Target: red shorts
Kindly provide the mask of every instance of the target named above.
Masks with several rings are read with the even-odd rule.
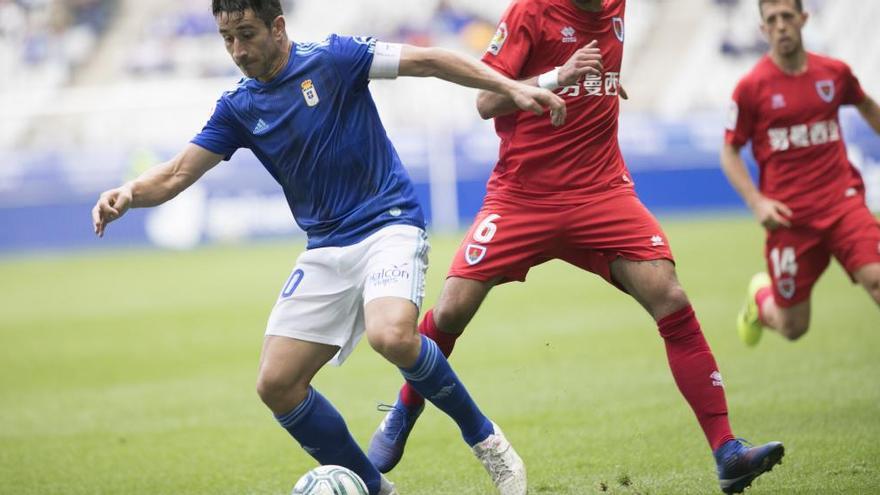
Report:
[[[769,273],[773,281],[773,289],[776,303],[782,307],[790,307],[809,299],[813,286],[829,264],[831,256],[835,257],[851,277],[860,268],[871,263],[880,262],[880,225],[861,198],[836,216],[815,221],[807,225],[790,228],[781,228],[768,232],[765,253]]]
[[[602,277],[612,283],[610,265],[618,257],[636,261],[663,259],[674,260],[666,236],[656,219],[644,206],[630,188],[620,192],[593,200],[585,204],[564,206],[526,203],[519,199],[493,197],[487,198],[455,255],[447,276],[486,281],[500,279],[501,282],[524,281],[530,268],[553,259],[560,259]]]

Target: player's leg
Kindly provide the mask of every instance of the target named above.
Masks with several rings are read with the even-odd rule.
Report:
[[[611,265],[612,277],[621,285],[654,317],[665,343],[668,361],[677,386],[694,412],[715,456],[721,489],[726,493],[740,493],[758,476],[772,469],[784,456],[784,447],[779,441],[751,448],[733,437],[729,422],[727,406],[721,375],[711,350],[702,332],[701,327],[683,289],[677,280],[673,264],[667,260],[640,262],[620,258]]]
[[[457,339],[470,321],[493,286],[503,281],[523,280],[530,267],[550,258],[543,251],[543,242],[550,234],[549,223],[535,218],[543,210],[539,207],[525,208],[520,204],[495,200],[487,202],[475,219],[468,233],[464,238],[454,258],[438,302],[434,308],[426,312],[419,326],[419,332],[435,342],[444,356],[450,356]],[[368,455],[382,472],[389,472],[401,459],[408,437],[424,407],[424,399],[414,387],[405,381],[394,404],[379,406],[388,412],[371,439]],[[557,210],[547,208],[548,213]]]
[[[261,357],[257,388],[259,396],[272,412],[279,423],[301,446],[304,450],[322,465],[332,464],[341,465],[353,470],[364,480],[372,494],[379,494],[383,482],[381,476],[352,437],[342,417],[332,404],[309,384],[319,369],[336,354],[339,348],[335,346],[299,340],[281,336],[268,335],[265,340]]]
[[[807,227],[780,228],[768,234],[765,251],[768,269],[768,273],[757,273],[751,280],[743,307],[737,317],[737,329],[741,340],[748,346],[754,346],[759,342],[764,329],[772,330],[791,341],[801,338],[809,328],[811,312],[810,298],[813,287],[830,262],[831,252],[824,241],[825,232]]]
[[[832,252],[853,280],[863,286],[876,303],[880,306],[880,224],[866,206],[862,197],[857,197],[850,199],[854,203],[850,210],[837,222],[832,227],[828,236]]]
[[[458,338],[491,288],[491,283],[455,277],[450,277],[446,282],[436,306],[425,313],[418,328],[419,333],[429,338],[435,342],[444,356],[449,357]],[[425,400],[413,386],[404,381],[394,405],[381,404],[379,409],[388,412],[371,439],[368,455],[381,472],[388,472],[399,462],[403,454],[408,437],[425,407]]]
[[[372,300],[365,305],[365,318],[367,339],[373,348],[400,369],[410,384],[456,421],[466,442],[472,446],[488,437],[492,432],[491,422],[482,414],[433,341],[416,332],[417,307],[409,300],[396,297],[381,297]]]
[[[686,294],[677,279],[667,239],[656,220],[633,194],[622,194],[569,213],[566,220],[570,226],[570,244],[574,249],[561,256],[564,260],[598,274],[630,294],[654,317],[665,344],[669,364],[678,388],[693,410],[715,455],[721,488],[728,493],[741,492],[752,480],[778,463],[784,452],[783,445],[777,442],[749,449],[733,437],[728,420],[726,400],[720,373]]]
[[[424,275],[427,268],[426,239],[422,230],[409,228],[390,231],[382,236],[365,256],[364,320],[368,342],[374,349],[399,368],[405,379],[413,388],[452,418],[460,428],[462,436],[484,464],[502,494],[525,494],[526,480],[524,465],[499,428],[482,413],[433,340],[419,334],[416,323],[424,291]],[[412,266],[411,271],[395,271],[393,267]],[[411,261],[411,265],[404,265],[401,261]],[[375,273],[381,273],[383,277],[374,277]]]
[[[458,277],[449,277],[445,282],[438,301],[433,308],[427,311],[423,317],[418,327],[419,333],[428,337],[435,341],[444,355],[449,358],[453,350],[455,343],[473,317],[495,283]],[[404,384],[399,393],[400,404],[411,411],[421,411],[424,405],[424,398],[408,385]]]
[[[780,307],[772,295],[772,291],[768,289],[768,296],[755,298],[761,300],[759,313],[759,317],[764,326],[775,331],[790,341],[798,340],[808,331],[811,317],[811,301],[808,299],[789,307]]]
[[[310,455],[322,464],[341,465],[353,470],[365,481],[372,495],[394,493],[393,486],[382,477],[350,435],[343,419],[330,402],[309,385],[317,370],[332,358],[338,364],[350,353],[363,329],[358,324],[361,304],[361,282],[354,283],[342,273],[341,253],[352,248],[323,248],[310,250],[301,254],[294,269],[284,285],[269,318],[257,385],[259,395],[272,411],[278,421],[303,448]]]
[[[704,337],[699,323],[687,297],[676,276],[673,263],[666,259],[638,261],[619,258],[611,264],[611,277],[646,309],[657,322],[660,334],[664,338],[669,364],[678,387],[694,411],[713,451],[734,437],[730,428],[726,401],[719,371],[713,355]]]
[[[880,263],[872,263],[859,268],[854,274],[855,279],[861,284],[877,304],[880,305]]]

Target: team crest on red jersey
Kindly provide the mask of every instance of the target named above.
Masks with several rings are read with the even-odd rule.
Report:
[[[625,32],[624,29],[624,22],[623,18],[619,17],[612,17],[612,24],[614,32],[619,41],[622,42],[624,41]]]
[[[474,265],[480,262],[484,257],[488,249],[484,246],[476,244],[468,244],[465,251],[465,258],[466,262],[470,265]]]
[[[835,89],[834,84],[832,80],[822,80],[816,82],[816,88],[819,95],[825,103],[831,103],[834,97],[835,93]]]
[[[777,288],[781,296],[786,299],[791,299],[794,295],[796,287],[795,280],[792,278],[782,278],[777,281]]]

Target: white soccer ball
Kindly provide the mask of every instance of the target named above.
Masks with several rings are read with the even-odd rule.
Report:
[[[363,480],[354,472],[344,467],[335,465],[324,465],[311,470],[301,477],[294,486],[291,495],[369,495],[369,492]]]

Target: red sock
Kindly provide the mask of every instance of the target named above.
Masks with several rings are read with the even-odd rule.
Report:
[[[769,286],[759,289],[756,293],[755,298],[758,308],[758,315],[759,321],[763,324],[765,323],[764,316],[764,311],[763,307],[764,303],[768,298],[773,296],[772,288]]]
[[[434,321],[433,314],[433,310],[429,310],[425,314],[418,328],[419,332],[436,342],[443,355],[447,357],[452,353],[456,340],[460,334],[452,334],[441,332],[437,327]],[[413,408],[421,407],[424,403],[424,398],[413,388],[408,383],[404,383],[399,395],[401,401],[406,407]]]
[[[658,323],[660,334],[664,338],[670,367],[677,386],[695,413],[698,421],[713,451],[729,440],[734,439],[729,423],[725,395],[721,378],[717,365],[691,306],[688,306],[662,319]]]

